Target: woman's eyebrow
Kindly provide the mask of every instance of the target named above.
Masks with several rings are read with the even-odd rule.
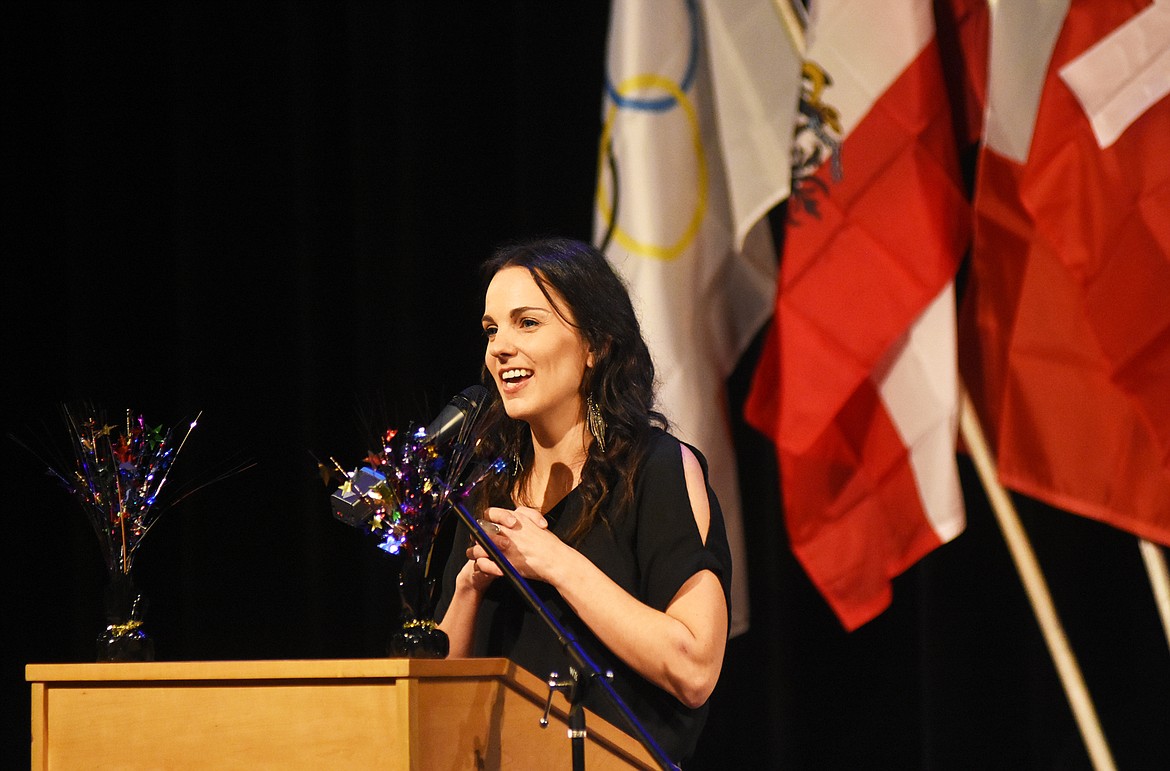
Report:
[[[508,315],[513,318],[531,312],[538,312],[547,314],[551,312],[549,309],[539,306],[522,306],[511,310]],[[490,314],[484,314],[481,319],[481,323],[486,323],[495,321]]]
[[[535,312],[549,313],[548,309],[538,306],[524,306],[513,309],[510,314],[510,315],[514,317],[530,312],[537,311]]]

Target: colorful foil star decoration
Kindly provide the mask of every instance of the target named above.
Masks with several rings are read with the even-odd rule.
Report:
[[[56,477],[79,502],[89,519],[98,538],[107,567],[111,575],[129,575],[136,552],[165,507],[158,502],[173,464],[202,413],[193,420],[177,442],[173,430],[147,424],[144,417],[127,409],[124,422],[119,425],[108,424],[104,412],[91,408],[76,410],[64,406],[63,411],[69,430],[75,465],[71,470],[49,467],[49,473]]]
[[[427,443],[423,432],[414,430],[403,433],[390,429],[383,434],[381,451],[367,453],[363,466],[346,473],[335,460],[333,477],[343,481],[331,497],[334,515],[341,521],[375,535],[378,548],[391,554],[428,547],[445,511],[450,482],[459,476],[464,459],[471,453],[453,452],[447,457],[440,453],[433,444]]]
[[[480,410],[487,392],[483,386],[475,385],[458,394],[432,424],[425,428],[412,427],[403,433],[389,428],[379,437],[378,448],[368,452],[362,465],[348,473],[334,459],[330,468],[320,467],[325,482],[335,481],[341,483],[331,498],[334,515],[341,521],[375,535],[378,539],[378,547],[391,554],[405,553],[413,557],[427,556],[452,498],[460,501],[483,478],[500,470],[502,464],[491,464],[472,479],[469,472],[476,448]]]

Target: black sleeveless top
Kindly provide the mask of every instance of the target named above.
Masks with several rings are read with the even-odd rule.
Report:
[[[713,491],[707,486],[711,517],[705,545],[700,536],[687,494],[679,440],[663,431],[655,430],[635,490],[634,510],[625,512],[605,511],[612,528],[599,523],[580,542],[576,548],[633,597],[662,612],[685,582],[700,570],[709,569],[721,580],[730,615],[731,558],[721,511]],[[528,582],[553,615],[578,642],[602,672],[612,670],[614,689],[672,760],[678,762],[691,756],[707,715],[707,705],[692,710],[633,671],[604,646],[549,585],[539,581]],[[473,655],[506,657],[544,680],[553,672],[568,675],[569,661],[553,633],[506,579],[498,579],[487,590],[477,617],[473,645]],[[553,532],[565,539],[581,514],[580,494],[574,490],[545,515]],[[435,615],[441,619],[453,593],[455,578],[466,561],[462,546],[471,536],[461,524],[444,576],[443,598]],[[589,688],[584,704],[591,711],[624,730],[630,730],[601,687]],[[691,447],[707,477],[706,459]]]

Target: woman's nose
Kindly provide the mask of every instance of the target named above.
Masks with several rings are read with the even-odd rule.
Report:
[[[488,355],[497,358],[514,353],[514,347],[509,334],[500,327],[488,342],[487,351]]]

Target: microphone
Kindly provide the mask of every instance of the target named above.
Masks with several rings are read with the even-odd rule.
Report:
[[[488,395],[487,389],[479,384],[470,386],[454,396],[430,424],[419,432],[423,444],[431,445],[444,443],[456,436],[469,417],[474,416],[480,405]]]

